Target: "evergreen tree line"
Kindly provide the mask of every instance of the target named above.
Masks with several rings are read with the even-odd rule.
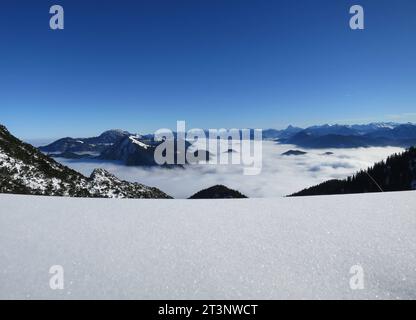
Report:
[[[340,180],[330,180],[315,186],[303,190],[290,196],[328,195],[337,194],[343,194],[396,191],[416,190],[416,148],[412,147],[402,153],[397,153],[389,157],[384,161],[379,162],[366,170],[362,170],[346,179]]]

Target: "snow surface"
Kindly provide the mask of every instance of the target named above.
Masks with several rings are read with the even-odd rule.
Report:
[[[141,137],[135,136],[130,136],[129,138],[132,142],[133,143],[145,149],[146,149],[150,146],[138,140]]]
[[[231,200],[137,200],[81,199],[4,195],[0,195],[0,299],[63,298],[82,298],[201,299],[347,299],[398,299],[416,299],[416,191],[394,193],[295,198]],[[64,290],[50,290],[49,285],[49,268],[53,265],[63,265],[65,284]],[[350,268],[354,265],[361,265],[364,271],[364,290],[350,290]]]

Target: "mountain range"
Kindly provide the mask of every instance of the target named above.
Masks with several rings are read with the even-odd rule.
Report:
[[[23,142],[12,135],[4,126],[0,125],[0,193],[52,196],[61,196],[95,198],[130,198],[135,199],[139,198],[170,199],[170,196],[158,189],[141,184],[121,180],[112,174],[103,169],[94,169],[89,178],[57,162],[31,145]],[[122,137],[101,156],[110,156],[113,151],[115,157],[120,158],[127,156],[125,160],[128,165],[130,161],[137,161],[134,155],[141,157],[141,165],[147,161],[150,165],[153,161],[153,151],[158,142],[149,137],[144,141],[142,137],[127,135]],[[241,198],[245,197],[238,192],[222,186],[215,186],[194,195],[194,199],[200,196],[206,198]],[[107,143],[116,137],[108,132],[95,140],[82,139],[96,145],[103,143],[101,138],[108,139]],[[147,159],[135,149],[130,153],[128,149],[138,145],[139,150],[148,150]],[[77,155],[69,151],[63,152],[75,156]],[[187,152],[191,152],[187,143]],[[73,145],[66,144],[70,149]],[[60,147],[56,143],[54,147]]]
[[[327,125],[311,126],[304,129],[298,127],[290,126],[282,130],[271,129],[263,130],[263,139],[283,144],[290,144],[305,148],[350,148],[380,146],[395,146],[408,148],[416,144],[416,125],[411,123],[402,124],[390,122],[349,125]],[[97,137],[87,138],[62,138],[46,146],[38,147],[42,152],[70,159],[95,157],[105,160],[118,160],[123,162],[127,165],[137,165],[150,166],[155,165],[152,153],[160,142],[155,140],[153,134],[141,135],[134,135],[124,130],[108,130]],[[206,153],[204,158],[209,159],[210,154]],[[187,143],[186,148],[187,152],[191,144]]]
[[[0,125],[0,193],[7,193],[37,195],[81,197],[118,198],[170,198],[167,194],[156,188],[149,187],[138,183],[132,183],[120,180],[108,172],[102,169],[95,169],[89,178],[71,169],[58,163],[32,146],[21,141],[12,135],[5,127]]]
[[[84,152],[94,152],[99,153],[106,149],[123,138],[131,135],[129,132],[117,129],[113,130],[109,130],[104,132],[100,135],[96,137],[86,138],[74,138],[68,137],[60,139],[46,146],[38,147],[43,152],[47,153]]]
[[[263,137],[266,139],[286,139],[291,137],[302,131],[306,133],[311,134],[318,136],[322,136],[331,134],[347,136],[350,135],[364,135],[375,132],[386,132],[395,128],[403,124],[391,122],[377,122],[377,123],[346,125],[335,124],[331,125],[327,124],[310,126],[305,128],[296,127],[289,125],[286,129],[280,130],[273,129],[263,130]]]
[[[350,148],[380,146],[395,146],[408,148],[416,144],[416,125],[409,123],[405,124],[385,123],[372,123],[367,125],[333,125],[313,126],[297,132],[292,135],[288,135],[278,138],[279,143],[291,144],[305,148]]]
[[[164,141],[155,139],[154,135],[139,135],[120,130],[109,130],[97,137],[89,138],[66,138],[60,139],[46,146],[39,147],[39,150],[55,158],[113,160],[122,162],[125,166],[158,166],[154,158],[155,149]],[[206,161],[210,160],[210,153],[205,150],[194,150],[190,142],[184,141],[185,153],[192,152],[198,159]],[[178,147],[179,140],[175,134],[173,140],[166,143],[172,143],[174,152],[174,164],[162,165],[165,167],[182,166],[184,164],[178,164],[178,157],[181,151]]]
[[[21,141],[12,135],[4,126],[0,125],[0,193],[6,193],[57,196],[113,198],[172,198],[159,189],[146,186],[142,184],[123,181],[103,169],[95,169],[89,177],[83,175],[57,162],[34,147]],[[403,153],[391,156],[385,161],[377,163],[372,167],[344,180],[331,180],[310,188],[305,189],[292,195],[293,196],[336,194],[412,190],[416,190],[416,148],[411,147]],[[131,154],[129,150],[134,145],[150,152],[158,142],[149,137],[145,140],[139,136],[126,135],[108,149],[120,153],[116,158]],[[190,198],[244,198],[245,196],[224,186],[215,186],[201,191]],[[393,131],[394,135],[407,140],[413,133],[413,125],[399,125],[385,130],[389,135]],[[377,128],[364,135],[373,134],[378,138],[380,132]],[[322,138],[329,135],[325,134],[334,129],[325,128]],[[295,153],[296,150],[291,150],[290,154]],[[152,161],[147,158],[142,161]],[[108,154],[104,151],[102,155]]]

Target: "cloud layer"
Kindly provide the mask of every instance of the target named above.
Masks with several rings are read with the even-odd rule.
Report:
[[[169,169],[156,168],[146,169],[139,167],[127,167],[115,162],[84,161],[61,159],[56,160],[88,176],[96,168],[103,168],[114,174],[121,179],[138,182],[151,186],[157,187],[176,198],[186,198],[200,190],[218,184],[223,184],[231,188],[236,189],[250,197],[277,197],[284,196],[330,179],[339,178],[344,178],[360,170],[368,167],[394,153],[403,151],[403,149],[394,147],[380,147],[349,149],[323,149],[305,150],[308,154],[297,156],[282,156],[281,154],[291,149],[300,149],[291,145],[281,145],[265,141],[263,145],[263,155],[262,170],[260,174],[255,176],[244,175],[242,165],[192,165],[185,168]],[[330,152],[334,154],[325,154]]]

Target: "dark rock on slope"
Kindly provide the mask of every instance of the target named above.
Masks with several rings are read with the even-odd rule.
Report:
[[[218,185],[202,190],[196,193],[188,199],[222,199],[243,198],[247,198],[246,196],[242,194],[238,191],[230,189],[222,185]]]
[[[303,151],[297,150],[291,150],[287,151],[281,154],[284,156],[290,156],[294,155],[295,156],[307,154],[308,153]]]

